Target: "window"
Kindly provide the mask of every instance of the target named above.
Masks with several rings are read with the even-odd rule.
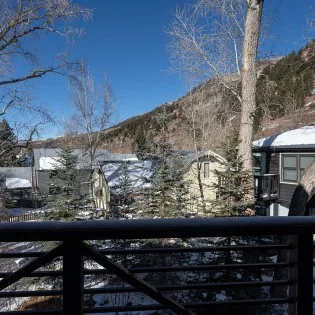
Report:
[[[298,180],[297,158],[297,156],[285,155],[287,156],[283,156],[283,177],[283,181],[292,182],[297,182]]]
[[[209,178],[210,176],[210,163],[208,162],[204,162],[203,164],[203,168],[204,172],[203,171],[204,175],[204,178]]]
[[[296,183],[300,180],[303,175],[304,170],[308,167],[310,163],[312,163],[315,158],[315,155],[303,154],[282,154],[282,167],[281,178],[282,182],[289,182]]]

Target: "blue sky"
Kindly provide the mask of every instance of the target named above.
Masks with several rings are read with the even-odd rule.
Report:
[[[96,81],[101,82],[105,74],[109,77],[117,100],[116,113],[113,121],[114,123],[151,110],[157,106],[178,98],[186,93],[186,89],[177,74],[172,74],[167,70],[170,66],[166,49],[169,39],[165,31],[172,17],[171,13],[176,7],[184,4],[186,0],[73,0],[83,6],[95,9],[93,19],[81,25],[85,27],[85,34],[67,47],[62,40],[56,36],[51,37],[42,41],[43,51],[43,61],[49,61],[50,54],[60,51],[66,51],[73,58],[86,57]],[[275,18],[272,27],[275,38],[265,47],[266,51],[272,51],[274,55],[286,54],[294,49],[298,49],[305,44],[306,24],[306,17],[310,11],[313,0],[276,0],[272,1],[265,1],[265,14],[273,14]],[[34,83],[34,89],[37,95],[37,101],[49,107],[59,121],[66,118],[71,107],[68,84],[66,80],[58,76],[51,75]],[[63,131],[57,125],[42,133],[42,137],[46,137],[60,135]]]

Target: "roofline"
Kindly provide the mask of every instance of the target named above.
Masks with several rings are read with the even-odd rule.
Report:
[[[252,148],[252,152],[256,153],[259,152],[275,152],[273,153],[282,152],[315,152],[315,144],[313,145],[307,145],[291,146],[271,147],[273,146],[265,147],[254,147]]]
[[[203,152],[198,155],[198,158],[205,156],[209,156],[210,155],[216,158],[220,161],[224,163],[227,163],[227,160],[223,157],[217,153],[211,150],[206,150],[208,151]],[[197,159],[195,158],[193,161],[194,161]]]

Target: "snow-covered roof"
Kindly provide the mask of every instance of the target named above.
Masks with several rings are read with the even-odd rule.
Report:
[[[315,128],[314,124],[309,126],[306,126],[296,129],[284,132],[284,133],[274,135],[254,141],[253,144],[253,149],[257,149],[262,148],[262,149],[275,148],[280,148],[278,149],[285,148],[315,148]]]
[[[58,160],[58,158],[50,157],[40,157],[39,162],[39,170],[52,170],[57,168],[61,166],[61,164]]]
[[[18,178],[6,178],[6,187],[9,189],[15,189],[26,188],[30,188],[32,187],[30,181],[26,179]]]
[[[189,165],[197,159],[195,151],[177,151],[173,154],[176,154],[180,156],[184,159],[184,163],[187,165]],[[215,152],[211,150],[207,150],[203,151],[198,154],[198,158],[207,157],[212,157],[216,159],[218,161],[222,163],[227,163],[226,159],[220,155]]]
[[[40,149],[33,149],[35,169],[37,170],[52,169],[58,160],[60,149],[49,149],[44,148]],[[136,155],[131,153],[121,154],[112,153],[106,150],[96,150],[96,153],[94,162],[95,166],[106,161],[117,161],[134,160],[138,160]],[[88,155],[84,150],[80,149],[74,149],[72,153],[78,156],[78,168],[82,169],[87,168],[89,164],[89,160]]]
[[[153,178],[159,161],[155,160],[131,161],[126,163],[119,161],[114,161],[105,163],[101,168],[109,187],[115,189],[121,185],[120,179],[124,176],[124,170],[125,165],[128,171],[129,182],[134,191],[142,189],[151,187]]]

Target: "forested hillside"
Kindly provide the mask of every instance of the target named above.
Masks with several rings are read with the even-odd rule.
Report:
[[[240,106],[236,98],[223,87],[217,83],[216,79],[210,79],[209,81],[197,87],[178,100],[164,104],[145,114],[130,118],[104,131],[102,148],[118,153],[148,150],[160,135],[158,117],[164,115],[167,122],[167,127],[171,143],[174,149],[178,150],[200,148],[216,148],[231,131],[235,133],[239,119]],[[314,82],[315,70],[315,39],[299,51],[291,53],[285,57],[266,60],[260,62],[257,94],[258,108],[256,119],[256,137],[310,123],[315,122],[315,86]],[[34,146],[58,147],[66,140],[62,138],[36,142]],[[232,81],[238,80],[232,76],[228,79]],[[281,122],[280,127],[277,122],[279,118]]]

